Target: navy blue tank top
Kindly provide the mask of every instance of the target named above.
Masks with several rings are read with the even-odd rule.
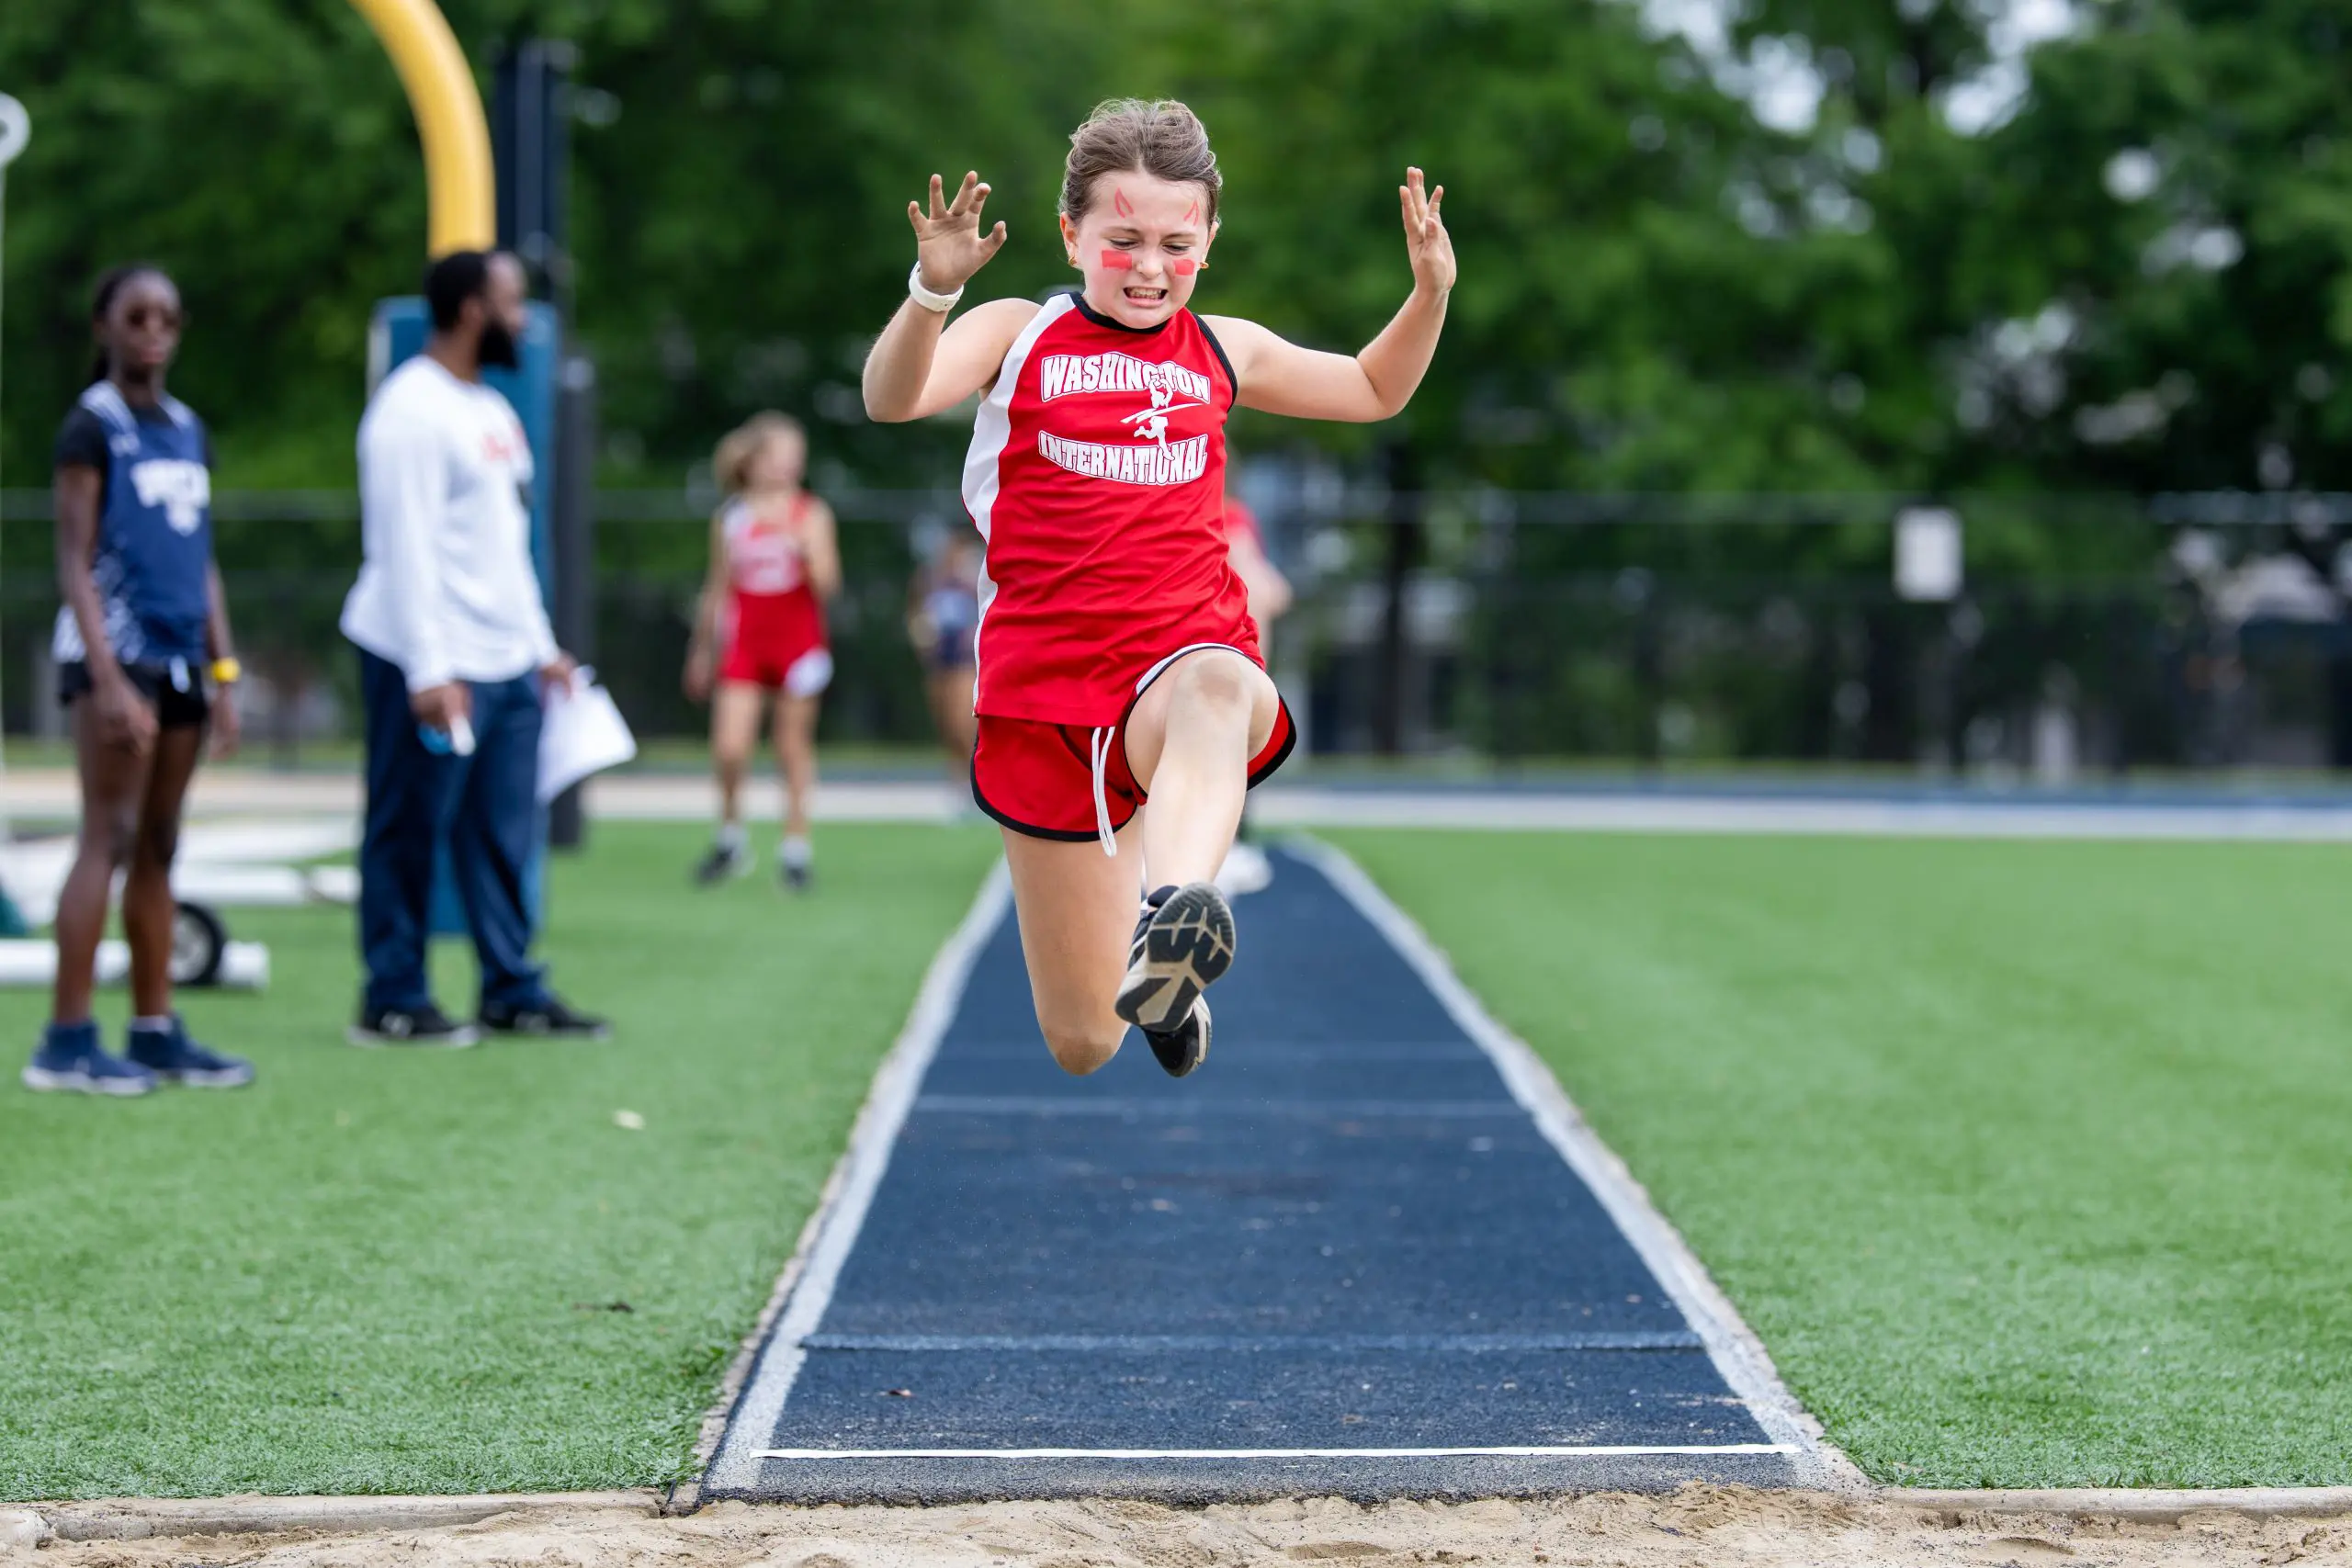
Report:
[[[211,558],[210,491],[208,442],[202,422],[184,404],[165,395],[153,409],[133,410],[110,382],[99,381],[85,390],[67,433],[94,422],[105,434],[105,476],[94,572],[105,614],[105,637],[119,661],[155,665],[204,658],[209,608],[208,570]],[[69,607],[61,607],[53,639],[53,656],[62,662],[87,658],[80,628]],[[61,443],[61,457],[96,463],[96,443]]]

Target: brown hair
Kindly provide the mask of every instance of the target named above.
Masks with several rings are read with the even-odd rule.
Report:
[[[1208,227],[1216,226],[1222,181],[1204,126],[1184,103],[1173,99],[1146,100],[1129,98],[1102,101],[1072,134],[1058,211],[1075,222],[1084,220],[1097,178],[1107,174],[1139,172],[1174,183],[1196,182],[1205,188]]]
[[[713,475],[722,493],[731,496],[741,493],[747,486],[751,464],[771,440],[783,435],[797,436],[806,446],[805,428],[793,417],[772,410],[755,414],[719,441],[713,460]]]

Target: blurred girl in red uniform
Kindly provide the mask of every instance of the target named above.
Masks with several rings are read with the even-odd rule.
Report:
[[[825,502],[802,489],[808,448],[802,427],[787,416],[768,412],[754,417],[719,443],[713,468],[726,499],[712,521],[709,573],[700,598],[684,682],[689,697],[712,702],[711,746],[720,798],[720,819],[713,845],[694,874],[706,886],[748,871],[751,863],[741,817],[741,790],[764,705],[773,705],[772,733],[787,799],[778,863],[786,886],[805,889],[812,874],[808,810],[816,782],[815,731],[820,700],[834,671],[825,629],[823,604],[840,588],[841,573],[834,516]]]

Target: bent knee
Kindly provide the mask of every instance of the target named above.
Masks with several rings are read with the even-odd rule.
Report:
[[[1041,1029],[1048,1049],[1062,1070],[1073,1076],[1088,1076],[1106,1065],[1119,1050],[1125,1027],[1114,1020],[1109,1027],[1060,1025],[1041,1021]]]
[[[1254,669],[1238,654],[1217,652],[1194,657],[1182,662],[1173,673],[1177,694],[1190,702],[1223,709],[1247,709],[1252,700]]]

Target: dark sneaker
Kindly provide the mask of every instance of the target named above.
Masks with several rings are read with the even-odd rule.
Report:
[[[812,868],[808,863],[779,861],[779,872],[782,884],[786,889],[795,892],[808,892],[812,885]]]
[[[390,1007],[366,1009],[359,1021],[347,1032],[346,1039],[354,1045],[370,1047],[461,1048],[474,1046],[481,1037],[475,1026],[451,1020],[430,1001],[413,1008]]]
[[[747,874],[751,868],[751,855],[741,843],[714,842],[703,859],[694,867],[693,879],[697,886],[709,886]]]
[[[87,1021],[72,1026],[48,1025],[39,1046],[19,1077],[27,1089],[47,1092],[76,1092],[125,1097],[145,1095],[159,1086],[155,1075],[144,1067],[107,1054],[102,1049],[95,1022]]]
[[[1144,1030],[1145,1038],[1159,1063],[1171,1077],[1183,1077],[1199,1066],[1208,1054],[1211,1036],[1210,1010],[1204,996],[1196,997],[1190,1011],[1175,1030],[1165,1032]]]
[[[1148,1032],[1178,1030],[1202,992],[1227,971],[1236,952],[1235,926],[1226,898],[1214,884],[1204,882],[1159,888],[1148,896],[1137,923],[1127,972],[1114,1005],[1119,1017]]]
[[[609,1040],[612,1032],[606,1021],[576,1011],[551,994],[531,1003],[520,1005],[484,1002],[479,1017],[482,1029],[494,1034],[584,1041]]]
[[[168,1029],[156,1030],[133,1028],[129,1032],[126,1057],[164,1081],[197,1088],[236,1088],[253,1083],[255,1074],[250,1062],[217,1053],[190,1039],[181,1018],[175,1015]]]

